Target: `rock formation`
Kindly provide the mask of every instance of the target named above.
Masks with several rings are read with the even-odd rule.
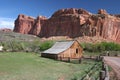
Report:
[[[35,19],[32,17],[21,14],[20,14],[16,20],[15,21],[15,25],[14,32],[18,32],[24,34],[28,34],[39,35],[39,32],[40,34],[42,24],[47,20],[47,18],[42,16],[38,16],[37,19]]]
[[[0,31],[7,32],[12,32],[12,30],[7,28],[3,28],[1,29],[0,30]]]
[[[91,36],[89,37],[97,36],[104,37],[102,38],[113,40],[120,43],[120,19],[119,15],[111,15],[107,13],[107,11],[102,9],[98,11],[98,14],[93,14],[83,9],[78,9],[73,8],[69,9],[62,9],[57,11],[48,19],[42,16],[38,16],[35,20],[34,18],[23,15],[19,15],[15,22],[15,26],[14,30],[15,32],[19,32],[25,34],[31,34],[36,35],[42,37],[60,36],[67,36],[71,38],[73,38],[85,36]]]

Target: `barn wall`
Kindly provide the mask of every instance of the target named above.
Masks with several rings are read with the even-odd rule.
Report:
[[[78,58],[82,57],[82,51],[83,49],[82,48],[76,40],[74,43],[70,48],[63,52],[58,55],[58,57],[67,57],[74,58]],[[77,50],[78,53],[76,53],[76,49],[78,49],[78,52]]]
[[[83,50],[79,43],[76,41],[75,42],[70,48],[71,50],[72,55],[71,53],[71,57],[73,58],[78,58],[82,57],[82,52]],[[76,49],[78,49],[77,53],[76,54]]]

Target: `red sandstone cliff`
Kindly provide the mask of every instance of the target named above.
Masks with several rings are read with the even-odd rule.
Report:
[[[14,30],[15,32],[19,32],[25,34],[32,34],[37,35],[41,37],[59,36],[68,36],[72,38],[83,36],[100,36],[107,39],[113,40],[120,43],[120,17],[116,15],[109,15],[106,11],[101,9],[101,10],[98,11],[98,14],[92,14],[85,10],[81,9],[76,9],[73,8],[69,9],[63,9],[59,10],[53,14],[51,18],[47,19],[44,17],[40,17],[40,16],[35,19],[27,16],[21,15],[19,15],[15,22],[15,26]]]
[[[28,34],[39,35],[40,33],[42,24],[47,20],[47,18],[42,16],[38,16],[37,19],[36,19],[32,17],[21,14],[20,14],[16,20],[15,21],[15,27],[13,31],[16,32],[18,32],[24,34]]]

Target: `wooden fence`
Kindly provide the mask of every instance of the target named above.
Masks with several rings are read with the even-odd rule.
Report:
[[[76,63],[81,63],[82,59],[80,56],[80,58],[76,58],[64,57],[58,57],[58,60],[66,62],[70,62],[74,63],[78,62]]]
[[[109,80],[110,78],[108,69],[108,65],[103,62],[102,63],[102,70],[100,72],[100,80]]]
[[[100,63],[96,63],[86,72],[87,73],[82,76],[84,77],[82,77],[78,80],[99,80],[99,72],[101,69],[101,64]]]
[[[84,76],[83,74],[83,78],[82,76],[79,80],[110,80],[109,72],[108,67],[108,65],[104,63],[103,58],[101,55],[100,56],[96,56],[92,57],[94,56],[89,56],[81,58],[72,58],[66,57],[62,58],[64,57],[59,57],[58,61],[59,60],[69,62],[75,63],[72,61],[76,60],[78,62],[76,63],[81,63],[82,59],[86,59],[90,60],[88,59],[98,61],[102,61],[102,66],[99,65],[101,64],[94,64]],[[97,73],[97,77],[92,77],[96,74],[93,74],[97,71],[100,71]],[[100,68],[101,67],[103,68]]]
[[[108,67],[108,65],[103,62],[102,63],[102,67],[101,65],[96,63],[97,64],[93,65],[87,73],[88,74],[86,74],[80,79],[78,80],[110,80],[109,72]],[[96,75],[97,77],[92,77]],[[96,74],[95,73],[98,71],[98,73]],[[100,69],[100,67],[101,67],[101,68]]]
[[[66,62],[77,63],[81,63],[83,59],[84,60],[91,60],[100,61],[104,58],[100,56],[88,56],[86,57],[75,58],[65,57],[59,57],[56,59],[62,61]]]
[[[120,51],[105,51],[99,56],[120,56]]]
[[[101,56],[85,56],[82,58],[87,59],[99,61],[102,61],[103,57]]]

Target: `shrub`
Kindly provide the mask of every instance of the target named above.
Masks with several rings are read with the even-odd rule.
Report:
[[[1,46],[2,44],[4,48],[3,47],[4,51],[23,51],[34,52],[38,52],[39,50],[40,41],[33,41],[29,42],[23,41],[19,41],[13,40],[15,41],[9,41],[1,42]]]
[[[88,43],[83,43],[81,44],[84,50],[90,52],[96,52],[109,51],[120,51],[120,44],[115,43],[111,42],[103,42],[99,43],[94,43],[96,44]]]
[[[52,46],[54,43],[54,41],[46,41],[40,44],[40,51],[43,51],[49,49],[51,46],[52,48]]]

